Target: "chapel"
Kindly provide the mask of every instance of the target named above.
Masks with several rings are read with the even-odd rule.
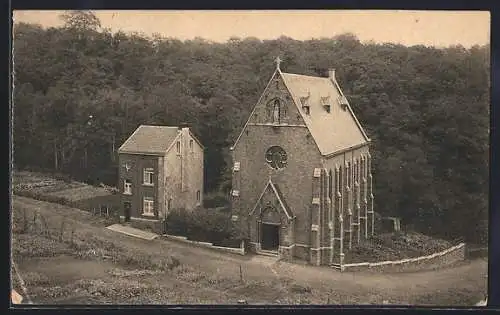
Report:
[[[232,220],[242,239],[247,241],[251,251],[269,255],[276,255],[285,260],[301,259],[315,265],[339,265],[343,263],[344,253],[364,238],[370,237],[374,232],[374,218],[370,148],[370,141],[338,83],[333,69],[326,78],[281,72],[280,61],[277,57],[275,70],[231,149],[233,161],[232,190]]]

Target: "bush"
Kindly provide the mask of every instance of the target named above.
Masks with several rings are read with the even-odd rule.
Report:
[[[211,193],[204,196],[203,205],[204,209],[205,208],[229,207],[229,201],[226,195],[220,192],[216,192],[218,193]]]
[[[239,241],[234,238],[234,234],[231,228],[230,219],[232,215],[228,212],[198,208],[192,211],[186,211],[182,209],[175,209],[170,212],[167,218],[167,230],[168,234],[184,236],[191,240],[214,243],[214,245],[221,246],[226,246],[230,244],[238,245],[234,247],[239,247]]]

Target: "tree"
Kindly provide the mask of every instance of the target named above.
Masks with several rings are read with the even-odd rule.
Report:
[[[449,238],[461,237],[474,242],[485,242],[488,209],[489,129],[489,46],[436,48],[432,47],[369,43],[361,43],[352,33],[329,38],[298,41],[285,37],[264,41],[254,38],[234,38],[225,43],[214,43],[200,39],[185,41],[157,36],[151,39],[139,34],[114,33],[102,28],[96,15],[90,11],[68,11],[63,15],[64,27],[44,29],[38,26],[20,23],[14,26],[14,159],[17,167],[56,168],[79,180],[100,181],[112,185],[116,184],[116,168],[113,151],[141,124],[177,125],[187,123],[205,146],[205,191],[230,189],[231,163],[229,151],[274,70],[274,60],[278,55],[286,60],[282,68],[289,72],[325,76],[329,67],[335,68],[337,77],[357,116],[373,142],[372,151],[376,210],[382,214],[402,216],[404,223],[414,223],[417,228]],[[90,115],[94,116],[91,125],[86,124]]]
[[[101,26],[101,22],[93,12],[88,10],[75,10],[71,11],[68,11],[62,14],[61,13],[61,18],[64,22],[64,27],[70,29],[74,29],[80,31],[85,31],[89,30],[94,31],[98,31]]]

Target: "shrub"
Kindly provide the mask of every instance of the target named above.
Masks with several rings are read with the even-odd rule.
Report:
[[[204,195],[203,206],[205,208],[229,207],[229,201],[227,197],[224,193],[218,192],[216,193],[212,193]]]
[[[238,245],[234,247],[239,247],[239,242],[234,238],[234,234],[231,228],[230,219],[231,216],[229,212],[200,208],[198,208],[192,211],[186,211],[182,209],[176,209],[171,211],[167,218],[167,231],[169,234],[185,236],[190,240],[215,243],[215,245],[222,246],[226,246],[230,244]]]

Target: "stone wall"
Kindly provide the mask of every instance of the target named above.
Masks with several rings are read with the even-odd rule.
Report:
[[[170,235],[165,235],[166,238],[172,240],[193,245],[199,247],[207,248],[223,252],[242,255],[245,255],[245,249],[244,244],[241,244],[240,248],[234,248],[218,246],[215,246],[211,243],[207,242],[203,242],[188,240],[187,237]]]
[[[405,272],[442,267],[465,259],[465,243],[461,243],[443,251],[429,255],[395,261],[385,261],[373,263],[366,262],[362,263],[344,264],[339,267],[341,271],[357,272],[358,271],[393,272]]]

